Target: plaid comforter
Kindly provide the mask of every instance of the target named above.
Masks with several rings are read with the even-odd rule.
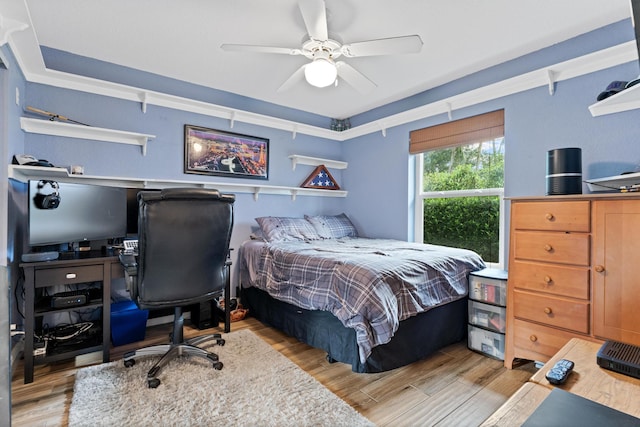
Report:
[[[468,273],[485,267],[480,256],[470,250],[384,239],[345,238],[336,240],[291,241],[271,243],[253,241],[245,243],[240,249],[239,255],[243,286],[254,286],[266,291],[275,298],[306,309],[330,311],[346,326],[356,330],[360,359],[364,363],[375,346],[389,342],[401,321],[409,317],[466,296],[468,292]]]

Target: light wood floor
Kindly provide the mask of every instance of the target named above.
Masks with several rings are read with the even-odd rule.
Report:
[[[252,318],[232,323],[232,331],[246,328],[254,332],[348,403],[367,418],[379,426],[477,426],[489,416],[536,371],[532,362],[511,370],[505,369],[500,362],[468,350],[465,342],[452,345],[421,361],[389,372],[372,374],[355,374],[349,366],[339,363],[330,364],[326,361],[324,352],[306,345]],[[79,357],[74,361],[37,366],[33,384],[23,385],[22,362],[16,367],[12,381],[12,426],[67,426],[76,370],[83,365],[101,362],[101,354],[93,354]],[[123,353],[139,346],[166,342],[171,327],[163,325],[149,328],[145,342],[113,348],[111,354],[112,361],[120,359]],[[220,331],[215,328],[204,331],[185,326],[185,337]]]

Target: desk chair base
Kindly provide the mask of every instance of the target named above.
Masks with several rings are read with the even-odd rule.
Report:
[[[209,334],[196,337],[187,340],[183,340],[183,333],[182,329],[183,319],[181,309],[177,308],[175,312],[174,329],[172,336],[172,343],[146,347],[126,353],[123,358],[125,367],[131,367],[135,365],[135,359],[148,356],[162,356],[147,373],[147,384],[149,388],[157,388],[161,382],[157,376],[164,367],[171,361],[182,356],[193,356],[205,359],[213,363],[213,369],[220,370],[223,368],[223,363],[219,361],[218,355],[197,346],[201,344],[211,342],[218,345],[223,346],[225,341],[220,334]]]

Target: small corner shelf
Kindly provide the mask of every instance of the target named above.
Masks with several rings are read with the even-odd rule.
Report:
[[[347,162],[325,159],[305,156],[297,155],[290,155],[289,157],[292,162],[292,170],[295,170],[297,164],[300,164],[316,166],[323,165],[329,168],[340,169],[346,169],[348,165]]]
[[[619,191],[622,186],[631,186],[640,184],[640,173],[636,172],[637,173],[632,173],[601,178],[585,180],[590,191],[594,192],[613,191]]]
[[[147,141],[156,137],[152,135],[130,132],[89,126],[85,126],[48,120],[37,119],[21,117],[20,122],[22,130],[26,132],[40,134],[59,136],[83,139],[137,145],[141,146],[142,154],[146,155]]]
[[[603,100],[589,106],[589,109],[593,117],[627,111],[640,108],[640,84],[638,84],[622,91]]]

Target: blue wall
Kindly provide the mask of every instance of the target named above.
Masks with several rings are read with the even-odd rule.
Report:
[[[546,190],[546,152],[553,148],[582,147],[583,180],[609,176],[640,167],[640,149],[637,141],[640,136],[640,109],[593,118],[587,108],[595,102],[598,94],[613,80],[632,80],[638,76],[639,64],[635,61],[587,75],[556,83],[554,95],[550,95],[547,85],[459,110],[453,111],[453,120],[505,108],[505,197],[544,195]],[[344,208],[355,220],[361,229],[370,230],[372,235],[402,239],[413,239],[414,160],[408,154],[409,133],[413,130],[447,122],[448,116],[443,114],[389,129],[385,138],[380,132],[343,142],[343,158],[349,162],[349,169],[343,181],[350,192]],[[422,104],[439,100],[536,69],[634,39],[631,21],[625,20],[568,41],[466,77],[406,100],[406,109],[422,105],[415,100],[421,98]],[[378,109],[353,119],[352,123],[363,123],[382,117]],[[401,111],[398,102],[381,108],[387,115]],[[583,191],[588,192],[585,184]]]
[[[153,106],[143,113],[139,103],[35,84],[27,84],[23,104],[57,112],[91,125],[157,135],[149,144],[147,156],[141,156],[140,147],[31,134],[21,135],[25,146],[16,148],[59,165],[82,164],[87,175],[97,175],[188,180],[208,179],[183,173],[183,125],[191,124],[269,138],[271,142],[269,185],[298,186],[311,171],[312,167],[300,166],[293,172],[287,155],[298,154],[348,161],[349,169],[332,172],[342,188],[349,191],[347,199],[300,197],[294,201],[285,196],[261,195],[257,202],[248,194],[239,195],[236,207],[236,228],[232,243],[237,247],[248,236],[256,216],[314,214],[348,212],[363,236],[413,239],[413,157],[408,154],[409,131],[449,121],[445,114],[388,129],[385,136],[377,132],[341,143],[298,134],[295,139],[287,132],[236,122],[232,130],[227,120]],[[587,108],[611,80],[629,80],[638,76],[638,64],[634,62],[558,83],[552,97],[545,86],[452,112],[455,119],[505,108],[506,160],[506,196],[543,195],[545,191],[545,160],[548,149],[576,146],[583,148],[583,178],[594,178],[611,175],[635,168],[640,162],[640,152],[634,147],[640,128],[638,110],[593,118]],[[538,68],[633,39],[630,21],[626,20],[412,97],[353,118],[352,123],[362,123],[479,87]],[[45,60],[49,67],[69,71],[87,70],[87,74],[117,82],[153,89],[225,105],[316,125],[325,122],[321,117],[156,76],[44,48]]]
[[[56,166],[83,165],[87,175],[193,181],[206,181],[298,187],[314,169],[310,166],[298,165],[294,172],[288,155],[295,154],[341,160],[341,147],[338,142],[313,138],[299,133],[294,140],[291,133],[237,122],[230,129],[230,121],[156,106],[149,106],[144,114],[139,103],[35,84],[28,84],[25,104],[49,111],[57,112],[78,121],[94,126],[157,135],[148,143],[146,156],[142,155],[140,147],[132,145],[93,141],[35,134],[25,134],[25,152],[50,161]],[[262,137],[270,140],[269,181],[213,177],[184,173],[184,124],[189,124]],[[301,216],[305,214],[334,214],[344,211],[344,198],[298,196],[295,201],[288,196],[260,194],[256,202],[250,194],[238,194],[235,206],[235,225],[231,244],[236,248],[248,238],[252,228],[257,226],[253,218],[260,216]],[[342,185],[342,170],[331,170],[332,176]]]
[[[2,55],[6,62],[7,70],[0,70],[2,76],[0,88],[0,101],[2,105],[0,109],[0,124],[2,128],[0,132],[1,143],[0,158],[2,165],[10,164],[14,154],[24,152],[24,134],[20,128],[19,119],[23,108],[16,101],[16,93],[22,102],[26,93],[26,83],[23,75],[16,63],[15,59],[10,49],[5,46],[1,48]],[[0,265],[8,265],[9,283],[15,283],[19,274],[17,264],[24,244],[23,239],[23,233],[19,232],[22,228],[25,206],[15,192],[15,186],[7,181],[8,169],[4,166],[1,175],[6,187],[2,185],[3,195],[2,209],[7,220],[0,234],[5,241],[0,239],[6,250],[6,256],[0,261]],[[7,313],[8,311],[0,307],[0,312]]]
[[[597,94],[613,80],[634,78],[638,72],[638,65],[631,63],[589,75],[557,83],[556,93],[551,97],[546,86],[495,100],[454,112],[452,117],[456,119],[505,108],[505,197],[544,195],[546,190],[546,152],[553,148],[582,147],[583,180],[615,175],[637,168],[640,164],[640,111],[636,110],[593,118],[587,107],[595,102]],[[413,215],[413,162],[408,155],[409,131],[449,121],[445,114],[387,130],[387,137],[377,133],[343,143],[343,157],[349,161],[348,175],[343,180],[350,191],[345,208],[363,230],[375,230],[375,235],[404,239],[412,239]],[[583,191],[588,192],[585,184]]]

